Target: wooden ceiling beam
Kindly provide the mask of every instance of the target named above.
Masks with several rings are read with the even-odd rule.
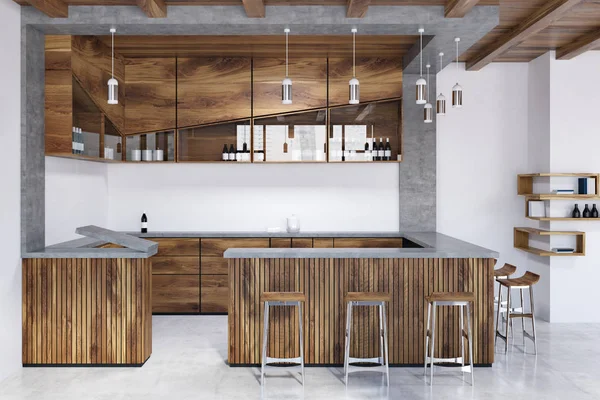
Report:
[[[150,18],[167,18],[167,6],[164,0],[137,0],[138,5],[146,15]]]
[[[264,0],[242,0],[244,8],[248,17],[251,18],[265,18],[265,7]]]
[[[480,0],[447,0],[445,7],[445,18],[463,18]]]
[[[486,48],[485,48],[466,62],[466,69],[470,71],[475,71],[479,70],[493,61],[512,47],[517,45],[525,40],[532,35],[546,28],[552,23],[563,16],[575,6],[582,2],[582,0],[550,0],[535,12],[530,15],[517,26]]]
[[[560,60],[569,60],[588,51],[593,49],[600,48],[600,29],[577,38],[571,43],[565,45],[557,49],[556,54],[556,58]]]
[[[60,0],[27,0],[29,4],[47,15],[52,18],[68,18],[68,4]]]
[[[368,8],[370,4],[370,0],[347,0],[347,13],[346,18],[363,18],[367,14]]]

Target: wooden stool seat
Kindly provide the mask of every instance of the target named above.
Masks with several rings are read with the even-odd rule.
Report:
[[[354,301],[371,301],[378,302],[385,301],[390,302],[390,294],[383,292],[348,292],[345,298],[345,302]]]
[[[501,268],[494,270],[494,277],[507,277],[515,273],[517,269],[517,267],[513,265],[506,263]]]
[[[474,293],[470,292],[435,292],[425,298],[428,303],[437,302],[475,302],[475,297]]]
[[[306,295],[301,292],[263,292],[260,297],[260,301],[263,302],[267,301],[272,302],[288,302],[297,301],[306,302]]]
[[[503,279],[498,279],[497,282],[501,285],[507,287],[526,287],[531,286],[538,282],[540,278],[540,275],[527,271],[523,276],[515,278]]]

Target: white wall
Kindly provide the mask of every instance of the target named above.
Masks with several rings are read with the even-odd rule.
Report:
[[[46,172],[45,176],[46,192],[45,206],[46,246],[81,237],[73,232],[78,227],[92,224],[105,227],[108,223],[107,213],[108,209],[107,164],[52,157],[45,157],[45,164]]]
[[[556,60],[553,51],[549,55],[550,72],[551,126],[550,156],[551,172],[600,172],[600,158],[598,148],[600,130],[598,122],[598,112],[600,104],[600,52],[590,51],[569,61]],[[586,257],[554,257],[551,261],[551,298],[552,304],[550,321],[555,322],[600,322],[600,314],[595,307],[600,301],[600,292],[597,288],[597,284],[600,280],[600,222],[580,221],[582,222],[551,222],[551,230],[576,230],[586,232]],[[585,203],[600,205],[600,201],[583,202],[578,202],[582,210]],[[571,209],[574,201],[556,202],[565,204]],[[557,204],[559,208],[565,205]]]
[[[458,81],[455,67],[443,69],[437,76],[438,91],[442,90],[448,100],[446,116],[437,117],[437,230],[442,233],[498,251],[500,255],[498,267],[507,262],[519,267],[519,273],[524,273],[527,268],[527,254],[513,248],[513,227],[523,225],[524,199],[517,195],[516,175],[528,171],[528,105],[527,101],[528,67],[527,63],[493,63],[476,73],[464,71],[464,65],[459,69],[458,80],[464,91],[464,106],[460,109],[453,109],[450,103],[452,86]]]
[[[0,86],[3,92],[0,98],[0,141],[4,150],[0,160],[0,186],[2,190],[0,197],[0,266],[0,381],[21,366],[21,300],[20,229],[20,91],[20,6],[12,1],[1,1],[0,6],[0,34],[2,42],[2,61],[0,65]]]
[[[140,215],[145,211],[149,217],[149,230],[192,230],[263,231],[270,227],[285,227],[285,217],[296,213],[304,231],[391,231],[399,229],[399,165],[340,165],[332,164],[284,165],[235,165],[219,164],[108,165],[108,227],[120,230],[139,230]]]

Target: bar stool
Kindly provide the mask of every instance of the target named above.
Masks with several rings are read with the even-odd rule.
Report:
[[[471,385],[474,385],[473,353],[470,311],[471,307],[471,303],[474,303],[475,297],[473,293],[467,292],[435,292],[425,298],[428,304],[427,328],[425,334],[425,348],[424,377],[427,373],[427,365],[430,364],[431,373],[430,384],[433,385],[434,365],[435,362],[446,362],[461,363],[461,371],[471,373]],[[436,358],[434,354],[435,348],[436,318],[436,310],[438,306],[460,306],[461,350],[461,357],[451,358]],[[469,347],[469,357],[470,365],[465,367],[464,358],[464,339],[467,339]],[[467,331],[465,332],[464,327],[463,308],[466,307],[467,319]],[[431,337],[431,346],[428,345]]]
[[[516,266],[506,263],[500,268],[495,270],[494,271],[494,278],[497,283],[497,279],[506,279],[516,272],[517,268]],[[505,314],[506,314],[506,301],[502,301],[502,297],[494,297],[494,307],[502,307],[501,312],[502,324],[506,323],[507,321]],[[514,332],[513,331],[512,319],[510,322],[510,332]],[[520,310],[514,309],[513,311],[522,311]]]
[[[263,340],[262,355],[261,378],[261,385],[264,385],[265,370],[268,364],[275,363],[300,363],[302,379],[302,384],[304,387],[304,364],[303,333],[302,304],[306,301],[306,297],[304,293],[298,292],[263,292],[259,300],[264,303],[264,317]],[[267,348],[269,328],[269,309],[273,306],[297,307],[298,311],[299,336],[300,352],[300,356],[295,358],[272,358],[267,356]]]
[[[503,279],[499,279],[498,282],[500,284],[499,291],[499,298],[501,295],[503,286],[507,288],[507,319],[510,320],[513,318],[521,318],[523,335],[523,345],[525,348],[525,338],[532,340],[534,344],[534,354],[537,354],[537,347],[535,327],[534,301],[533,292],[533,285],[539,281],[540,275],[528,271],[522,276],[517,278]],[[521,312],[516,312],[511,306],[511,289],[520,289]],[[506,327],[505,335],[502,335],[498,329],[498,323],[500,316],[500,308],[498,308],[496,324],[497,325],[495,339],[495,345],[498,337],[505,341],[505,354],[508,350],[508,323]],[[524,310],[523,291],[529,288],[530,306],[530,312],[525,314]],[[530,318],[532,322],[532,334],[527,333],[524,326],[524,318]]]
[[[348,376],[349,372],[354,372],[368,370],[372,371],[376,370],[380,370],[385,374],[387,382],[387,386],[389,386],[389,366],[388,347],[387,324],[386,307],[385,303],[390,301],[390,297],[389,293],[375,292],[348,292],[345,298],[347,306],[345,341],[344,372],[345,376],[345,384],[348,385]],[[377,306],[379,311],[380,356],[375,358],[364,358],[350,357],[350,344],[352,324],[352,312],[354,306]],[[365,367],[351,366],[350,363],[376,363],[380,365],[371,367]]]

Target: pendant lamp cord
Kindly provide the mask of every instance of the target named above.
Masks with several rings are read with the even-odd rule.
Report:
[[[286,31],[286,79],[288,76],[288,43],[288,38],[289,32]]]
[[[355,68],[355,40],[356,32],[353,32],[353,77],[356,77]]]
[[[456,40],[456,67],[457,77],[458,75],[459,70],[458,67],[459,59],[458,40]]]
[[[112,36],[112,41],[111,58],[111,76],[114,80],[114,32],[111,32]]]
[[[422,71],[422,57],[423,41],[422,43],[423,32],[419,32],[420,34],[420,77],[422,77],[423,76]]]
[[[427,65],[427,99],[427,103],[429,103],[429,89],[430,85],[429,78],[429,71],[430,67],[431,66]]]

